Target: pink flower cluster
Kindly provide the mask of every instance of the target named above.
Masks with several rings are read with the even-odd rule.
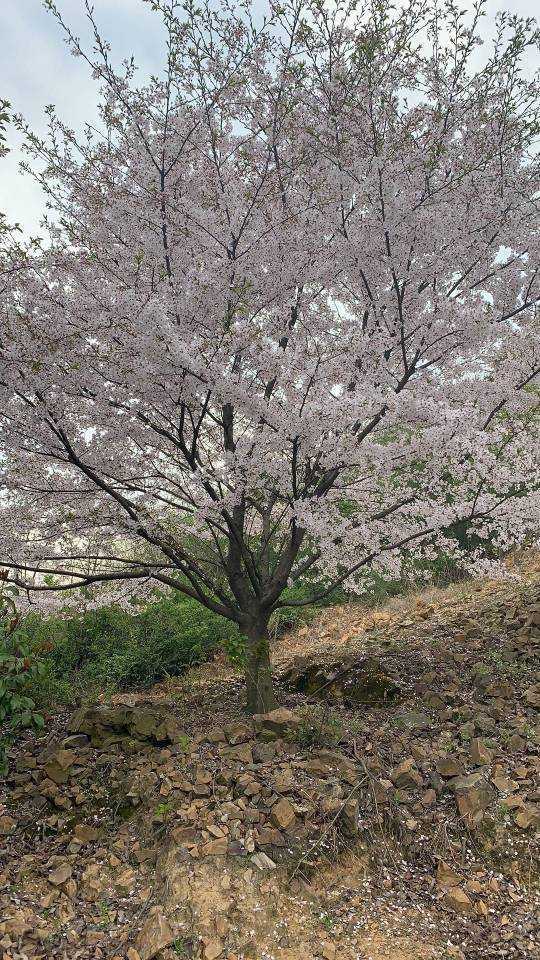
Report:
[[[367,570],[395,576],[415,557],[432,558],[442,548],[472,564],[493,563],[522,538],[539,536],[539,159],[533,148],[539,118],[538,80],[527,80],[517,68],[529,39],[526,25],[502,18],[485,67],[474,67],[480,29],[478,11],[469,24],[450,6],[410,4],[389,13],[376,3],[368,15],[356,4],[283,1],[258,25],[247,3],[184,11],[181,18],[159,1],[169,38],[164,76],[137,88],[132,64],[117,72],[96,27],[96,56],[86,54],[50,3],[76,54],[87,58],[101,86],[101,128],[80,139],[50,111],[48,139],[28,134],[28,151],[53,213],[44,222],[48,241],[25,247],[6,243],[2,255],[0,362],[1,564],[20,585],[65,599],[73,587],[133,590],[176,587],[242,624],[281,605],[284,588],[308,576],[324,591],[337,582],[362,591]]]

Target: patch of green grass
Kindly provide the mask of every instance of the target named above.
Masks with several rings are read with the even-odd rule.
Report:
[[[98,902],[97,906],[100,918],[99,920],[99,924],[104,926],[108,926],[111,922],[112,919],[108,904],[102,900]]]

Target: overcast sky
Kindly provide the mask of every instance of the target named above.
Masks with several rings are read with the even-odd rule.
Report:
[[[38,133],[44,130],[44,106],[54,102],[62,119],[75,128],[96,118],[96,87],[84,62],[70,56],[57,24],[51,15],[44,10],[40,0],[0,0],[0,35],[2,39],[0,67],[0,98],[10,100],[15,111],[22,113]],[[159,72],[161,64],[161,34],[159,18],[140,0],[94,0],[95,11],[104,36],[112,43],[115,62],[133,53],[142,73]],[[43,209],[43,201],[40,191],[31,179],[19,173],[20,145],[10,129],[9,134],[10,155],[0,161],[0,209],[6,213],[9,220],[19,222],[27,231],[36,232]],[[76,34],[83,39],[89,36],[84,16],[82,0],[57,0],[57,5],[66,15]],[[489,20],[493,20],[496,11],[502,7],[524,16],[533,16],[537,6],[537,0],[491,0]],[[489,21],[484,31],[489,32]]]

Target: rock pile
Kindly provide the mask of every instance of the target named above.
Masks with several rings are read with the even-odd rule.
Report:
[[[540,846],[540,692],[539,688],[540,608],[536,581],[527,595],[477,594],[442,612],[424,603],[365,636],[378,655],[355,658],[375,676],[384,675],[400,692],[369,701],[349,698],[341,658],[314,657],[314,676],[332,696],[304,683],[298,662],[281,690],[289,707],[247,720],[239,709],[237,679],[205,685],[204,696],[170,712],[161,702],[101,705],[76,712],[67,729],[63,717],[39,740],[19,744],[0,796],[0,957],[4,960],[174,960],[176,956],[229,960],[259,956],[261,950],[282,960],[350,960],[362,955],[469,960],[530,960],[540,954],[537,914],[540,903],[534,885]],[[378,953],[365,932],[388,922],[387,948]],[[396,925],[412,916],[408,939],[396,939]],[[357,864],[347,879],[343,863]],[[436,930],[438,949],[428,948]],[[350,847],[353,858],[338,856]]]
[[[79,734],[88,736],[94,746],[106,746],[126,740],[141,741],[149,741],[155,743],[178,743],[184,734],[171,712],[152,707],[133,707],[120,704],[83,707],[75,713],[70,722],[69,729],[75,736]]]
[[[293,851],[320,838],[320,856],[329,842],[339,843],[340,838],[358,834],[360,786],[365,779],[359,764],[342,752],[321,749],[306,756],[293,739],[301,720],[288,710],[278,709],[269,714],[255,716],[253,724],[242,721],[211,729],[202,739],[181,768],[173,751],[163,751],[159,775],[159,794],[167,804],[165,820],[171,840],[191,858],[267,855],[253,859],[255,866],[264,869],[275,867],[275,860],[289,859]],[[333,819],[333,834],[322,837],[329,819]]]

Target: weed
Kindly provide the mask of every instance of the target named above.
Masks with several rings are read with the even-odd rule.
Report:
[[[107,903],[103,901],[99,901],[97,905],[100,917],[99,921],[100,925],[107,926],[111,921],[111,915]]]
[[[404,729],[408,726],[405,718],[399,715],[396,715],[390,718],[389,722],[398,729]]]
[[[314,746],[336,746],[341,740],[343,733],[343,727],[341,719],[331,712],[329,707],[306,707],[300,714],[301,722],[294,735],[294,739],[301,745],[305,747]]]
[[[327,932],[331,932],[334,926],[334,921],[332,917],[328,914],[321,914],[320,919],[322,925]]]
[[[192,956],[192,943],[184,938],[176,938],[172,944],[172,948],[176,956],[183,958],[188,958]]]
[[[17,634],[19,618],[14,597],[18,594],[17,588],[4,582],[1,574],[0,579],[0,772],[7,771],[7,751],[17,732],[24,728],[34,728],[41,729],[44,725],[44,718],[36,711],[36,703],[30,695],[32,684],[38,682],[43,673],[44,667],[42,659]]]

